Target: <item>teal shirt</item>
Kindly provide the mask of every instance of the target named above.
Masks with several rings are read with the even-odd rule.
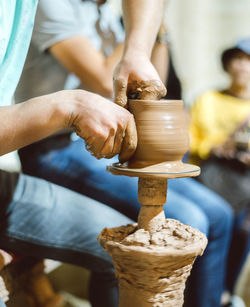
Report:
[[[35,16],[38,0],[1,0],[0,3],[0,106],[8,105],[10,104],[20,77],[28,50],[31,38]]]

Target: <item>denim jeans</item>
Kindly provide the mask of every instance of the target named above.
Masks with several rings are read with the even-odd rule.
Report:
[[[168,190],[167,203],[165,207],[165,213],[167,217],[176,219],[197,228],[207,235],[209,243],[203,256],[196,260],[187,289],[185,304],[191,307],[220,307],[220,298],[224,288],[228,250],[230,242],[233,220],[232,210],[226,202],[220,197],[203,186],[193,179],[185,178],[183,179],[173,179],[168,181]],[[133,220],[137,220],[140,205],[137,200],[137,179],[124,176],[115,176],[106,171],[106,166],[117,159],[106,160],[97,160],[84,149],[84,142],[80,139],[76,139],[61,148],[48,150],[44,144],[37,144],[24,149],[20,152],[20,156],[24,172],[43,178],[93,198],[113,208]]]
[[[227,288],[229,292],[233,293],[235,284],[243,266],[250,252],[250,202],[247,207],[240,212],[235,220],[233,231],[232,242],[230,249],[230,252],[228,262],[228,272],[230,272],[227,277]]]
[[[1,216],[0,223],[1,228],[0,237],[0,244],[1,248],[20,254],[53,259],[85,267],[92,271],[92,275],[89,289],[92,306],[99,307],[114,307],[118,305],[117,283],[114,274],[111,257],[103,249],[96,239],[104,227],[114,227],[133,222],[130,219],[111,208],[87,197],[48,182],[44,180],[25,175],[20,175],[12,200],[3,216]]]

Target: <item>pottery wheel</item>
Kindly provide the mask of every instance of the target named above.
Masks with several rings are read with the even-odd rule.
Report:
[[[133,177],[157,177],[173,179],[173,178],[192,177],[198,176],[200,173],[200,167],[190,164],[184,163],[180,161],[172,162],[174,161],[169,162],[164,162],[148,166],[137,168],[129,167],[128,162],[122,163],[116,162],[106,167],[108,171],[115,175],[123,175]]]

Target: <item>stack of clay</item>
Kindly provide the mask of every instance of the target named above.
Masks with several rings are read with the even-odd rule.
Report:
[[[99,237],[99,242],[112,256],[117,277],[119,281],[120,300],[119,305],[121,307],[133,306],[134,307],[164,306],[169,307],[178,307],[183,305],[183,294],[186,280],[191,270],[194,261],[197,255],[201,255],[206,247],[207,241],[206,237],[199,231],[172,219],[167,219],[164,225],[156,231],[152,233],[143,229],[137,229],[137,224],[129,225],[111,229],[104,229]]]

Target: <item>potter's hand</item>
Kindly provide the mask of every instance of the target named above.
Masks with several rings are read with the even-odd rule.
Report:
[[[0,121],[2,125],[0,137],[0,155],[2,155],[37,141],[65,128],[74,127],[79,136],[83,138],[86,142],[87,147],[96,157],[100,158],[104,156],[111,157],[118,154],[122,162],[129,159],[136,149],[137,141],[136,129],[133,115],[126,110],[105,99],[100,96],[81,90],[66,90],[34,98],[19,104],[0,108]]]
[[[166,89],[161,80],[158,74],[148,58],[148,56],[140,52],[135,51],[131,54],[127,55],[126,54],[116,68],[114,75],[114,85],[115,103],[121,106],[126,107],[128,98],[141,99],[159,99],[166,95]]]
[[[98,158],[110,158],[118,154],[120,162],[127,161],[134,152],[137,145],[137,136],[135,122],[132,114],[126,110],[105,99],[98,95],[89,93],[84,91],[73,91],[77,93],[77,99],[78,103],[71,120],[71,124],[75,129],[78,135],[85,140],[87,150],[91,152],[91,154]]]

